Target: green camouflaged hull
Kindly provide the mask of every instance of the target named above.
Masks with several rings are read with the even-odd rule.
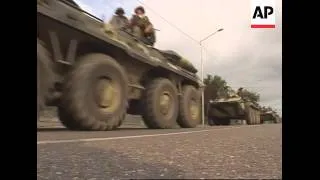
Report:
[[[124,30],[116,30],[112,25],[105,23],[103,29],[104,31],[109,37],[125,46],[126,48],[142,52],[149,56],[153,57],[149,59],[154,59],[154,57],[156,58],[163,61],[168,61],[174,65],[177,66],[194,74],[198,72],[198,71],[191,62],[177,53],[171,50],[159,50],[155,48],[148,46],[144,44],[140,41],[132,37],[132,34]]]
[[[226,102],[216,102],[212,103],[208,111],[209,116],[221,119],[228,118],[228,119],[233,118],[238,118],[239,116],[243,116],[245,112],[245,107],[244,109],[245,104],[243,102],[237,101],[228,101],[230,102],[224,101]]]
[[[209,109],[208,110],[208,114],[209,116],[221,119],[227,118],[228,119],[234,119],[243,118],[245,115],[247,108],[250,107],[257,110],[260,109],[252,103],[251,102],[247,102],[243,100],[239,97],[235,97],[233,98],[226,99],[222,98],[217,100],[212,103],[211,104]]]
[[[280,118],[276,113],[272,112],[263,112],[265,113],[261,113],[261,120],[264,122],[270,121],[271,122],[278,123],[280,122]]]
[[[197,73],[198,72],[196,68],[195,68],[191,62],[184,58],[183,58],[181,59],[180,59],[179,63],[176,64],[177,66],[181,66],[180,67],[185,69],[193,73]]]

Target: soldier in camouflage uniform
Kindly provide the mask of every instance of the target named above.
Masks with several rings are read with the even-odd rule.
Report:
[[[132,17],[130,21],[130,26],[133,30],[134,35],[136,36],[146,44],[149,45],[153,46],[155,42],[155,32],[152,24],[149,19],[145,14],[145,11],[143,7],[142,6],[138,6],[140,7],[135,8],[135,13]]]
[[[242,99],[243,95],[243,88],[241,86],[237,91],[237,95],[241,97]]]
[[[113,27],[117,29],[121,29],[128,26],[129,25],[129,21],[127,17],[123,15],[126,13],[125,12],[123,8],[117,8],[115,12],[115,15],[113,16],[109,22]]]
[[[229,89],[228,91],[229,87],[230,86],[223,86],[225,87],[220,87],[222,88],[218,90],[217,95],[218,98],[228,98],[229,94]]]

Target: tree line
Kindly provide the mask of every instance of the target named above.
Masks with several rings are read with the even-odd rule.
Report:
[[[204,95],[205,111],[206,112],[208,102],[217,98],[218,94],[223,93],[227,93],[224,91],[227,91],[228,84],[221,76],[217,75],[211,76],[213,75],[208,74],[204,79],[204,83],[206,87],[204,91]],[[244,88],[242,91],[242,96],[249,100],[258,104],[259,104],[260,98],[260,94],[256,92],[252,91],[249,90]],[[263,107],[263,109],[273,110],[273,108],[269,106],[270,107]]]

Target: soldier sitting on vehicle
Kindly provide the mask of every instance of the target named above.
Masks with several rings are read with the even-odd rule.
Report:
[[[227,87],[221,87],[223,88],[219,88],[217,92],[217,98],[226,98],[227,97],[226,88]]]
[[[238,97],[237,93],[229,86],[227,86],[228,98],[231,98]]]
[[[236,96],[236,93],[232,90],[230,86],[225,86],[220,90],[218,92],[218,97],[221,98],[231,98]]]
[[[241,97],[243,96],[243,88],[241,86],[237,91],[237,95]]]
[[[129,21],[127,17],[123,15],[125,14],[125,12],[123,8],[117,8],[115,12],[115,15],[110,19],[109,24],[110,24],[116,29],[121,29],[128,26],[129,25]]]
[[[142,6],[138,6],[140,7],[135,8],[135,13],[131,18],[129,27],[133,30],[134,35],[137,37],[146,44],[149,45],[153,46],[156,40],[155,37],[155,32],[152,24],[149,19],[145,14],[145,11],[143,7]]]

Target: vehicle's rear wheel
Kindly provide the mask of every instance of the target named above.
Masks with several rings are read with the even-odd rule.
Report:
[[[215,124],[213,119],[211,118],[213,117],[208,117],[208,121],[207,121],[209,126],[214,126]]]
[[[256,110],[252,108],[252,112],[253,120],[254,123],[252,124],[256,125],[258,123],[257,120],[256,114]]]
[[[178,124],[183,128],[193,128],[197,126],[200,122],[201,102],[201,98],[200,94],[196,89],[195,87],[188,85],[187,85],[182,88],[182,95],[180,99],[179,114],[177,121]]]
[[[221,125],[220,121],[221,120],[217,118],[213,118],[212,121],[214,125]]]
[[[247,106],[246,109],[246,121],[248,125],[253,125],[255,123],[254,120],[255,119],[253,115],[253,109],[249,106]]]
[[[258,110],[256,110],[256,116],[257,124],[261,124],[260,111]]]
[[[142,115],[145,125],[149,128],[155,129],[160,128],[162,129],[167,128],[171,128],[175,127],[177,118],[178,116],[179,104],[178,100],[177,91],[175,87],[168,79],[162,78],[158,78],[151,81],[146,87],[142,101]]]
[[[225,118],[226,119],[221,119],[220,121],[222,126],[223,125],[230,125],[231,123],[231,119]]]
[[[262,125],[264,123],[264,119],[262,115],[260,113],[260,119]]]
[[[118,124],[115,128],[119,128],[122,124],[126,117],[126,114],[128,113],[124,113],[122,118],[119,119],[121,119]]]
[[[37,106],[38,112],[42,110],[45,106],[46,102],[45,102],[49,92],[50,87],[53,85],[54,81],[54,73],[52,68],[53,68],[51,57],[49,53],[46,49],[44,43],[38,39],[37,40]]]
[[[128,91],[128,82],[127,77],[122,67],[112,58],[103,54],[95,53],[82,56],[77,61],[77,62],[66,77],[63,87],[63,91],[58,112],[59,117],[62,123],[68,128],[74,130],[111,130],[120,126],[125,117],[127,105]]]
[[[250,107],[250,114],[252,121],[252,125],[255,125],[256,124],[256,120],[255,116],[254,109]]]
[[[223,123],[222,124],[223,119],[215,117],[215,118],[212,119],[213,124],[219,126],[217,125],[222,125]]]

